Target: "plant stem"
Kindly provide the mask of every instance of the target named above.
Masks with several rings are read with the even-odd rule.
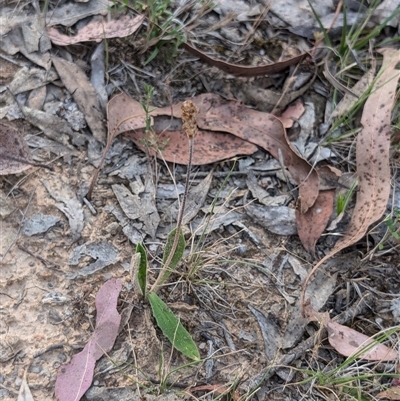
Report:
[[[191,169],[194,146],[194,139],[189,137],[189,154],[185,184],[185,189],[182,200],[178,215],[176,229],[173,244],[170,252],[167,259],[158,276],[155,282],[151,287],[150,292],[155,292],[166,271],[167,271],[170,265],[173,258],[178,244],[185,207],[189,189],[190,181],[190,173]]]
[[[166,261],[163,266],[159,275],[150,290],[155,292],[162,281],[168,269],[175,254],[179,240],[184,211],[190,183],[190,173],[191,169],[194,145],[194,137],[197,131],[196,117],[198,113],[198,110],[195,104],[190,99],[183,102],[181,107],[182,111],[182,115],[181,117],[183,124],[182,128],[186,132],[189,142],[189,152],[187,170],[185,190],[180,207],[178,215],[176,229],[172,246]]]

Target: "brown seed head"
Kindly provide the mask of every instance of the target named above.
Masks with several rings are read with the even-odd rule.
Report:
[[[198,113],[198,110],[194,103],[190,100],[187,100],[183,102],[181,107],[182,111],[182,117],[181,117],[183,124],[183,129],[186,133],[189,139],[193,139],[197,130],[196,117]]]

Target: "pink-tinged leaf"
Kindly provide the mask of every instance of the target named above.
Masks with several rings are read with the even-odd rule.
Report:
[[[105,38],[124,37],[131,35],[140,27],[144,19],[144,16],[140,16],[132,17],[128,15],[124,15],[118,19],[112,19],[108,21],[94,21],[90,22],[85,26],[81,28],[75,36],[68,36],[61,33],[54,27],[48,27],[47,32],[49,37],[54,44],[62,46],[89,41],[99,42]]]
[[[121,318],[116,308],[119,294],[122,287],[122,282],[118,279],[111,279],[104,284],[98,292],[96,299],[97,318],[94,333],[82,351],[74,356],[69,364],[62,366],[58,373],[55,386],[55,395],[59,401],[79,401],[90,386],[92,382],[95,363],[105,352],[109,352],[112,348],[118,333],[119,326]]]
[[[355,354],[361,352],[357,357],[361,359],[376,361],[387,361],[396,360],[398,357],[398,352],[382,344],[377,342],[373,339],[350,328],[330,320],[326,325],[329,335],[329,342],[336,351],[347,357]],[[365,349],[365,353],[361,351]]]
[[[283,112],[281,116],[277,116],[281,121],[285,129],[286,128],[290,128],[292,127],[294,122],[298,120],[304,113],[305,112],[305,108],[301,100],[299,98],[295,103],[291,105]]]
[[[109,141],[111,141],[119,134],[130,130],[134,131],[146,127],[146,114],[141,104],[124,93],[122,93],[115,96],[108,102],[107,109],[108,129]],[[153,125],[153,121],[151,118],[151,125]]]
[[[383,398],[391,400],[400,400],[400,387],[392,387],[387,390],[379,393],[376,396],[377,399],[381,399]]]
[[[302,297],[304,306],[304,295],[310,278],[323,263],[340,251],[360,240],[368,230],[369,226],[381,218],[386,209],[389,197],[391,180],[390,159],[391,112],[395,102],[397,83],[400,77],[400,72],[397,68],[400,58],[400,51],[395,49],[381,49],[380,51],[383,55],[383,62],[371,94],[365,104],[361,121],[363,128],[357,137],[356,152],[358,187],[357,198],[351,221],[344,236],[339,239],[332,250],[315,265],[309,274],[303,286]]]

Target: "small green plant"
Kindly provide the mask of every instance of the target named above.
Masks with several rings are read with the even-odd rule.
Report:
[[[337,215],[339,215],[345,211],[352,196],[357,186],[357,180],[354,180],[353,184],[351,186],[348,191],[344,194],[340,194],[337,196],[336,205],[336,211]]]
[[[387,227],[387,231],[385,235],[382,239],[377,246],[379,250],[383,250],[385,246],[386,243],[391,239],[392,239],[400,243],[400,209],[395,209],[392,213],[392,214],[387,216],[384,220],[384,224],[385,223]]]
[[[149,290],[147,288],[147,282],[148,264],[146,252],[142,244],[137,244],[136,251],[134,258],[140,260],[136,264],[136,270],[135,274],[138,288],[143,296],[150,304],[152,312],[157,324],[164,334],[175,348],[189,358],[195,361],[200,361],[200,355],[196,345],[191,336],[171,310],[157,294],[158,291],[162,285],[176,269],[183,256],[186,244],[181,227],[188,193],[191,166],[193,154],[193,139],[197,128],[195,119],[197,114],[197,109],[192,101],[185,101],[182,106],[182,114],[183,128],[187,134],[189,142],[189,149],[188,172],[186,176],[186,185],[178,215],[176,227],[169,233],[164,251],[162,268],[156,280]]]
[[[145,95],[141,104],[143,109],[145,113],[145,120],[146,124],[145,131],[145,137],[141,141],[143,145],[147,150],[147,154],[149,157],[149,149],[153,148],[157,151],[162,151],[168,143],[168,140],[161,142],[156,134],[152,128],[152,119],[151,114],[154,109],[151,105],[154,94],[154,87],[148,84],[144,84]]]
[[[151,62],[159,53],[161,49],[168,46],[169,50],[166,54],[166,58],[167,62],[171,62],[176,54],[178,48],[186,39],[185,33],[183,27],[176,16],[171,9],[172,0],[149,0],[145,1],[139,0],[135,0],[132,5],[129,5],[128,0],[114,0],[114,6],[120,11],[125,10],[128,8],[133,10],[142,15],[146,15],[147,25],[145,39],[141,46],[143,52],[154,46],[154,47],[144,64]]]
[[[125,12],[128,7],[129,9],[129,0],[113,0],[113,6],[115,11],[120,12]]]
[[[396,209],[394,212],[393,217],[388,217],[385,221],[389,231],[391,235],[395,240],[400,241],[400,209]]]
[[[329,29],[323,26],[322,22],[312,5],[311,1],[307,0],[310,6],[322,33],[318,33],[317,41],[324,41],[326,47],[332,52],[327,55],[327,59],[324,66],[327,78],[334,87],[333,98],[335,104],[338,97],[338,91],[345,93],[353,93],[355,102],[348,109],[345,113],[335,120],[331,127],[325,140],[328,143],[336,142],[352,133],[356,132],[356,127],[354,123],[356,114],[362,107],[369,96],[373,87],[373,82],[370,82],[363,92],[357,96],[352,91],[352,87],[354,83],[359,81],[362,75],[368,70],[368,66],[372,67],[375,62],[372,53],[374,45],[376,48],[383,47],[383,43],[378,43],[382,36],[379,36],[388,23],[400,13],[400,8],[395,9],[382,23],[372,30],[368,29],[367,26],[373,16],[376,9],[382,2],[379,0],[373,0],[367,4],[363,1],[360,5],[360,22],[349,26],[347,23],[348,6],[346,1],[340,2],[343,16],[343,24],[342,33],[339,41],[335,46],[329,34]],[[332,135],[338,128],[343,126],[347,127],[347,133],[333,138]],[[331,62],[337,68],[337,72],[331,73],[327,70]]]

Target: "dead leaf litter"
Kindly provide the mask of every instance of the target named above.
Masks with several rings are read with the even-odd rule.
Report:
[[[327,127],[355,103],[347,94],[332,114],[330,79],[326,81],[311,56],[314,33],[320,29],[307,0],[265,3],[217,0],[212,10],[196,1],[171,3],[170,25],[153,35],[145,7],[116,12],[114,2],[103,0],[48,2],[45,12],[36,2],[18,5],[8,0],[0,8],[0,253],[0,400],[132,400],[144,396],[150,400],[189,399],[190,391],[194,396],[230,394],[233,400],[250,394],[257,385],[256,400],[303,399],[310,387],[295,384],[305,379],[301,369],[329,370],[356,353],[357,360],[379,360],[383,371],[394,372],[398,353],[394,333],[377,346],[371,339],[400,323],[400,259],[396,243],[378,258],[361,261],[357,252],[366,254],[371,242],[360,242],[341,256],[335,254],[359,241],[382,240],[382,224],[366,237],[367,228],[388,213],[388,198],[393,198],[393,209],[400,209],[399,182],[391,180],[390,155],[391,114],[397,91],[399,51],[383,48],[369,66],[362,78],[349,90],[362,98],[371,82],[374,88],[365,103],[353,159],[346,160],[337,148],[320,144]],[[181,120],[181,103],[190,97],[199,110],[189,193],[183,219],[186,248],[183,261],[158,293],[193,337],[204,361],[190,367],[156,327],[147,304],[137,292],[130,262],[137,243],[143,242],[150,258],[149,284],[153,284],[161,267],[163,250],[168,234],[175,226],[187,173],[188,146]],[[313,3],[321,22],[336,40],[343,27],[343,13],[326,0]],[[355,203],[351,200],[341,222],[337,215],[337,194],[348,190],[347,169],[359,177]],[[367,28],[381,24],[395,2],[386,2],[386,8],[378,7]],[[399,383],[371,390],[377,396],[397,399]],[[346,20],[357,24],[363,13],[349,8]],[[306,397],[318,399],[320,389],[312,389]],[[179,42],[173,55],[168,43]],[[179,47],[181,30],[185,30],[184,44]],[[315,266],[314,257],[326,256]],[[179,21],[177,32],[168,29]],[[158,393],[164,385],[170,392]]]

